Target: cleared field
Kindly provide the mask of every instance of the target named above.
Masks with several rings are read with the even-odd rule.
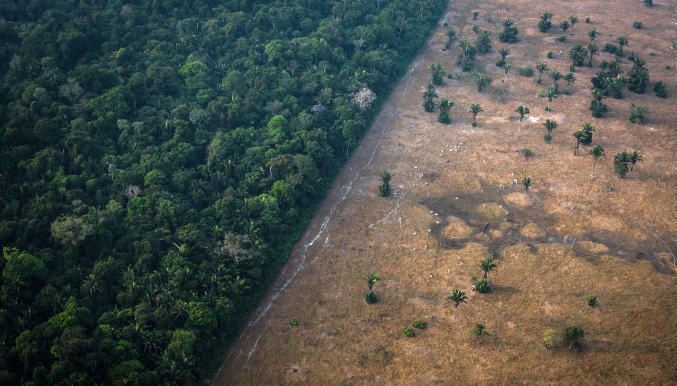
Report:
[[[455,64],[459,49],[444,50],[446,28],[442,25],[420,54],[338,180],[307,233],[216,377],[214,385],[262,385],[285,384],[324,385],[363,384],[403,385],[454,384],[677,384],[677,278],[674,271],[677,236],[676,122],[677,60],[670,41],[677,38],[677,20],[674,1],[645,8],[640,1],[589,2],[501,1],[453,1],[441,19],[457,30],[460,38],[474,43],[473,24],[492,33],[492,52],[478,55],[475,67],[494,81],[480,94],[473,80]],[[614,58],[600,49],[620,36],[629,38],[621,68],[626,72],[633,66],[627,58],[631,51],[645,59],[651,80],[644,95],[624,90],[624,99],[606,98],[609,111],[601,120],[590,117],[590,80],[601,61]],[[588,30],[600,31],[592,68],[577,67],[570,93],[550,102],[536,94],[553,83],[544,73],[543,85],[536,84],[538,61],[565,74],[572,62],[566,56],[571,46],[589,43]],[[439,62],[454,77],[435,89],[438,95],[454,102],[449,126],[437,122],[437,113],[424,113],[421,97],[429,82],[428,65]],[[574,324],[586,331],[579,350],[545,349],[540,337],[547,329],[561,330]],[[588,121],[596,127],[592,144],[606,148],[592,177],[593,159],[584,145],[576,157],[573,133]],[[612,160],[617,152],[639,150],[644,158],[625,179],[614,175]],[[481,277],[479,261],[493,256],[498,268],[488,274],[493,290],[485,295],[471,291],[471,276]],[[516,22],[519,43],[507,45],[498,42],[497,35],[507,17]],[[374,271],[383,279],[374,285],[380,302],[368,306],[363,298],[368,286],[361,278]],[[393,174],[391,198],[378,197],[379,172],[388,169]],[[628,122],[630,103],[650,109],[643,125]],[[560,43],[559,22],[575,14],[580,20]],[[543,12],[553,13],[553,30],[541,34],[535,26]],[[550,117],[559,123],[550,143],[543,141],[543,122]],[[510,49],[508,74],[494,65],[503,46]],[[410,339],[401,330],[417,319],[428,323]],[[470,298],[457,308],[447,298],[458,287]],[[658,98],[651,90],[658,79],[667,85],[668,99]],[[483,323],[489,335],[478,338],[469,332],[476,323]],[[479,103],[483,109],[471,127],[470,103]],[[522,104],[532,112],[521,124],[515,109]],[[525,194],[520,179],[530,176],[534,185]],[[528,78],[517,73],[520,68],[533,67],[535,75]],[[599,304],[593,308],[587,305],[587,295],[596,295]],[[535,156],[526,159],[520,150],[528,147]],[[643,21],[643,29],[633,29],[634,20]]]

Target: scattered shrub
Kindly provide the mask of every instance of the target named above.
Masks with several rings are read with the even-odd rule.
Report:
[[[533,76],[533,69],[529,67],[526,67],[519,69],[520,76],[521,75],[529,77]]]
[[[565,42],[566,40],[566,36],[564,35],[562,35],[556,39],[560,42]]]
[[[378,302],[378,296],[372,291],[368,291],[365,296],[365,299],[368,304],[372,304]]]
[[[646,7],[652,7],[653,5],[653,0],[644,0],[643,2]]]
[[[533,157],[533,152],[528,148],[523,148],[521,151],[522,156],[526,158],[530,158]]]
[[[295,320],[292,320],[289,322],[290,326],[295,327],[296,327],[300,324]]]
[[[590,23],[591,20],[590,17],[586,17],[585,22],[586,23]]]
[[[546,91],[546,90],[542,88],[537,90],[537,96],[544,98],[547,96]]]
[[[543,334],[542,339],[544,346],[548,349],[560,347],[563,340],[561,334],[557,331],[553,329],[549,329]]]
[[[638,29],[642,29],[642,22],[635,20],[633,23],[633,28]]]
[[[554,53],[553,55],[553,51],[548,51],[548,53],[546,55],[548,59],[553,59]]]
[[[414,328],[423,329],[424,329],[428,326],[427,325],[425,322],[421,321],[414,321],[412,325],[413,325]]]
[[[654,89],[652,90],[657,94],[655,95],[662,98],[666,98],[667,97],[665,84],[661,81],[659,81],[654,85]]]
[[[646,115],[649,111],[648,108],[644,107],[639,107],[634,104],[634,103],[631,103],[631,107],[629,121],[633,123],[640,124],[642,124]]]
[[[546,142],[550,142],[552,139],[551,135],[549,134],[545,134],[544,137],[543,137]]]
[[[479,12],[478,11],[474,11],[473,14],[473,20],[477,20],[477,18],[479,14]]]
[[[477,282],[476,287],[477,292],[482,293],[487,293],[491,291],[491,286],[490,282],[484,279],[482,279]]]
[[[486,328],[483,323],[477,323],[476,325],[472,327],[471,332],[476,336],[488,335],[490,334],[486,332]]]
[[[502,67],[506,64],[505,60],[499,60],[499,61],[495,63],[496,67],[502,68],[500,67]]]
[[[404,327],[402,331],[403,335],[409,338],[415,337],[415,333],[414,332],[411,328],[407,327]]]
[[[597,301],[596,296],[592,295],[589,295],[587,299],[587,304],[591,307],[595,307]]]
[[[545,106],[544,110],[547,112],[550,112],[551,110],[549,106]]]

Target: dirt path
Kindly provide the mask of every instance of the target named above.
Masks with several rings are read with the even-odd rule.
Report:
[[[677,57],[669,48],[670,29],[632,30],[632,16],[616,14],[613,8],[593,11],[596,3],[579,0],[543,7],[532,2],[508,3],[500,0],[452,2],[440,19],[438,28],[412,63],[360,145],[335,182],[301,241],[227,357],[213,384],[218,386],[293,384],[313,385],[374,384],[395,385],[472,384],[617,384],[664,383],[673,376],[677,336],[663,332],[677,329],[677,281],[673,273],[677,223],[677,170],[671,160],[677,149],[673,134],[677,112],[669,108],[670,102],[645,94],[627,94],[624,100],[606,99],[610,111],[604,119],[593,120],[588,112],[590,79],[598,68],[579,68],[569,93],[550,103],[536,95],[540,87],[533,77],[520,76],[517,70],[545,60],[549,68],[567,72],[566,51],[575,43],[587,44],[586,27],[602,31],[599,46],[620,36],[630,36],[632,48],[646,60],[653,78],[667,82],[670,94],[677,94],[677,76],[663,67]],[[460,38],[474,42],[473,23],[492,32],[493,52],[478,56],[476,66],[494,78],[492,85],[479,94],[472,79],[455,65],[458,49],[445,50],[444,21],[457,30]],[[429,81],[428,64],[439,61],[452,76],[436,89],[439,96],[455,102],[450,126],[441,124],[421,107],[421,96]],[[572,324],[582,325],[586,332],[585,350],[573,355],[564,349],[544,355],[539,336],[550,327],[560,330]],[[576,25],[564,44],[543,33],[534,28],[540,12],[553,12],[557,18],[594,16],[590,26]],[[597,129],[592,142],[604,146],[608,155],[597,162],[597,176],[590,177],[591,160],[585,147],[574,157],[572,131],[591,121]],[[508,45],[513,70],[507,75],[495,66],[501,44],[495,38],[505,18],[513,19],[520,32],[518,44]],[[637,148],[646,156],[628,179],[615,178],[611,164],[614,153]],[[494,290],[483,296],[471,291],[471,276],[480,277],[478,261],[493,257],[500,267],[489,275]],[[629,103],[650,107],[649,122],[640,126],[626,122]],[[364,301],[366,285],[361,278],[374,271],[383,278],[374,286],[380,302],[368,306]],[[378,196],[378,173],[386,169],[393,174],[393,195],[387,199]],[[671,17],[659,9],[646,9],[637,2],[622,0],[623,6],[657,20]],[[468,303],[453,309],[445,298],[456,287],[468,293]],[[548,117],[560,123],[550,143],[544,142],[541,123]],[[429,324],[412,339],[404,338],[400,331],[417,319]],[[484,323],[492,336],[479,340],[468,332],[478,322]],[[514,111],[520,103],[530,106],[532,114],[520,124]],[[468,110],[470,103],[480,103],[483,109],[474,128]],[[591,309],[585,304],[587,295],[596,294],[601,306]],[[531,176],[534,186],[525,194],[518,180]],[[594,63],[611,58],[605,53],[597,53]],[[521,154],[526,147],[535,155],[528,160]],[[555,51],[555,59],[544,59],[548,50]],[[479,20],[471,20],[473,11],[480,11]],[[299,327],[289,326],[289,320],[298,320]],[[617,365],[632,370],[616,372]]]

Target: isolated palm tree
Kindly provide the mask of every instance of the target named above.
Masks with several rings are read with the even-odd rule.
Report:
[[[573,133],[573,135],[576,139],[576,150],[575,148],[576,154],[577,154],[581,140],[582,139],[584,139],[587,135],[587,134],[584,130],[580,129]]]
[[[616,40],[616,41],[622,49],[624,46],[628,46],[628,41],[627,37],[618,37]]]
[[[588,50],[590,53],[590,58],[588,66],[591,67],[592,67],[592,62],[594,53],[598,50],[598,48],[594,43],[590,42],[588,45]]]
[[[480,267],[482,270],[484,275],[484,279],[487,279],[488,275],[488,272],[493,270],[498,267],[497,266],[491,259],[485,259],[480,262]]]
[[[571,15],[569,18],[571,25],[571,29],[573,29],[574,25],[579,22],[577,16]]]
[[[440,113],[438,117],[438,122],[445,124],[447,124],[451,122],[451,120],[449,116],[449,112],[450,108],[454,106],[454,103],[447,99],[443,98],[439,100],[438,106],[440,109]]]
[[[472,125],[475,126],[476,126],[476,117],[478,113],[483,111],[483,110],[479,104],[472,103],[470,107],[470,111],[468,112],[471,112],[473,116],[473,120]]]
[[[568,56],[572,61],[572,66],[581,66],[583,61],[587,55],[587,51],[583,46],[582,44],[578,44],[575,46],[569,51]]]
[[[621,179],[628,171],[628,164],[631,163],[631,155],[625,151],[621,153],[617,153],[614,159],[614,171]]]
[[[605,154],[604,152],[604,148],[600,145],[596,145],[592,147],[592,148],[589,152],[590,155],[593,156],[593,165],[592,174],[594,177],[595,168],[597,159]]]
[[[539,72],[539,81],[543,80],[542,79],[542,75],[547,69],[547,65],[544,63],[538,63],[536,66],[536,68]]]
[[[516,110],[520,116],[520,122],[522,122],[524,118],[525,115],[530,113],[530,112],[529,108],[523,105],[520,105]]]
[[[372,291],[373,286],[376,282],[380,280],[380,277],[374,272],[370,272],[363,280],[368,283],[369,291]]]
[[[571,26],[568,20],[564,20],[560,23],[560,27],[566,34],[566,32]]]
[[[575,73],[569,72],[568,73],[564,75],[563,79],[567,82],[567,87],[568,87],[577,80],[576,79],[576,78],[574,74]]]
[[[507,75],[507,74],[511,68],[511,65],[507,63],[500,67],[505,71],[505,75]]]
[[[452,295],[448,297],[448,299],[454,301],[455,303],[454,307],[457,308],[458,307],[460,303],[467,303],[467,299],[468,299],[464,292],[459,289],[455,289],[454,291],[453,289]]]
[[[555,129],[559,126],[558,125],[554,119],[547,119],[542,125],[545,127],[549,134],[550,134],[553,132],[551,131]]]
[[[587,34],[590,39],[591,43],[600,33],[595,29],[591,29]]]
[[[527,177],[526,177],[524,178],[523,178],[521,182],[522,182],[523,186],[525,187],[525,191],[529,191],[528,190],[532,184],[532,182],[531,178]]]

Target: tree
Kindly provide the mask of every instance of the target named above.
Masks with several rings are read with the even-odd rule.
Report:
[[[578,340],[584,336],[584,331],[579,327],[574,325],[569,327],[565,328],[564,332],[564,336],[569,343],[569,350],[573,350],[578,342]]]
[[[627,81],[625,77],[617,77],[609,79],[608,85],[610,89],[610,90],[613,94],[613,97],[617,99],[621,99],[622,97],[622,89],[627,85]]]
[[[364,279],[365,281],[368,285],[369,291],[372,291],[373,287],[376,282],[380,280],[380,277],[374,272],[370,272]]]
[[[587,134],[584,130],[580,129],[573,133],[573,135],[576,139],[576,145],[575,154],[577,154],[581,140],[585,138],[587,135]]]
[[[602,89],[597,88],[593,88],[592,92],[593,100],[589,108],[592,112],[592,116],[596,118],[602,118],[604,113],[608,111],[606,105],[602,103],[602,100],[606,98],[606,92]]]
[[[572,61],[572,66],[580,66],[582,65],[584,60],[587,55],[587,51],[583,46],[582,44],[578,44],[575,46],[569,51],[568,56]]]
[[[440,109],[440,113],[438,117],[438,122],[445,124],[447,124],[451,122],[451,117],[450,119],[449,112],[450,108],[454,106],[454,102],[452,102],[449,100],[444,98],[439,101],[438,105]]]
[[[58,219],[51,224],[51,232],[55,239],[65,245],[76,247],[90,235],[94,234],[94,227],[77,217],[63,217]]]
[[[569,72],[568,73],[564,75],[563,79],[567,82],[567,87],[568,87],[576,81],[576,78],[574,74],[575,73]]]
[[[587,34],[590,39],[591,43],[598,35],[599,37],[599,32],[595,29],[591,29]]]
[[[471,330],[474,335],[479,336],[486,335],[489,334],[485,332],[486,328],[484,324],[482,323],[477,323]]]
[[[569,19],[571,23],[571,29],[573,29],[574,25],[579,22],[577,16],[571,15],[569,18]]]
[[[566,34],[566,32],[571,26],[571,25],[568,20],[564,20],[560,23],[560,27]]]
[[[556,85],[552,87],[549,87],[546,92],[546,96],[549,100],[549,102],[552,102],[552,100],[557,98],[558,97],[558,93]]]
[[[632,91],[639,94],[643,93],[649,80],[649,74],[648,69],[644,68],[644,61],[640,58],[635,58],[635,64],[627,74],[628,76],[628,90]]]
[[[476,126],[476,117],[478,113],[483,111],[480,105],[478,104],[474,104],[473,102],[470,107],[470,111],[473,117],[472,125],[473,127]]]
[[[510,53],[509,49],[505,48],[507,47],[503,47],[499,50],[499,54],[501,55],[501,60],[503,60],[503,62]]]
[[[600,157],[604,155],[604,148],[600,145],[594,145],[589,152],[590,155],[593,156],[593,165],[592,174],[594,177],[594,173],[597,159]]]
[[[423,101],[423,106],[426,112],[430,112],[434,111],[435,105],[434,98],[437,98],[438,96],[435,91],[434,85],[430,84],[428,86],[427,92],[426,90],[423,95],[424,103]]]
[[[655,92],[657,97],[665,98],[667,97],[666,88],[665,84],[661,81],[659,81],[655,83],[653,90]]]
[[[548,68],[546,64],[541,62],[536,65],[536,68],[539,72],[539,84],[542,79],[542,75]]]
[[[507,75],[507,74],[511,68],[511,65],[507,63],[500,67],[505,71],[505,75]]]
[[[590,59],[588,65],[590,67],[592,67],[592,62],[594,53],[598,50],[597,46],[593,43],[591,41],[588,45],[588,50],[590,53]]]
[[[590,144],[592,141],[593,134],[592,133],[596,131],[594,127],[591,123],[586,123],[582,126],[582,130],[586,133],[584,137],[580,139],[580,143],[586,144]]]
[[[549,135],[550,134],[551,134],[553,130],[557,128],[558,126],[557,122],[553,119],[547,119],[542,125],[545,127]]]
[[[554,83],[554,85],[557,85],[557,83],[561,78],[562,80],[562,76],[560,72],[556,70],[555,70],[550,73],[550,77],[553,79]]]
[[[499,40],[504,43],[509,43],[511,44],[517,42],[517,37],[518,32],[517,28],[513,27],[514,21],[507,19],[502,22],[504,29],[499,34]]]
[[[379,174],[382,183],[379,187],[379,191],[381,196],[384,197],[389,197],[391,192],[390,182],[392,178],[392,175],[386,170]]]
[[[491,42],[490,36],[490,32],[486,31],[482,31],[478,36],[475,44],[477,52],[482,53],[486,53],[490,52],[492,48],[490,44]]]
[[[528,177],[524,177],[521,182],[525,189],[525,191],[528,191],[532,184],[532,179]]]
[[[563,339],[560,333],[553,329],[549,329],[543,334],[542,339],[544,345],[547,350],[554,348],[560,347]]]
[[[221,84],[221,88],[226,92],[231,94],[231,98],[234,102],[236,96],[240,97],[246,92],[247,88],[247,84],[246,80],[244,76],[241,71],[235,70],[231,70],[228,74],[223,80]]]
[[[457,33],[454,28],[449,28],[446,32],[446,36],[448,37],[448,41],[447,44],[449,47],[453,46],[453,45],[458,38],[456,37]]]
[[[627,47],[628,45],[628,41],[627,37],[618,37],[616,40],[620,47],[620,51],[619,56],[623,56],[623,50],[622,52],[623,47]]]
[[[492,82],[492,79],[489,77],[480,73],[475,70],[472,74],[476,79],[477,88],[478,92],[480,92],[487,86]]]
[[[464,292],[463,292],[459,289],[454,289],[451,295],[447,299],[451,300],[455,303],[454,306],[456,309],[460,304],[461,303],[467,303],[467,299],[468,299]]]
[[[446,74],[443,70],[442,64],[438,63],[431,63],[429,66],[428,72],[432,74],[432,78],[431,80],[432,84],[439,86],[443,84],[443,78]]]
[[[484,276],[485,280],[488,276],[488,273],[496,268],[498,266],[490,259],[485,259],[480,262],[480,268],[482,269]]]
[[[529,108],[523,105],[520,105],[516,110],[516,111],[520,116],[520,122],[522,122],[524,118],[524,116],[530,113],[530,112]]]
[[[459,56],[457,63],[462,66],[462,70],[465,72],[472,70],[476,54],[476,48],[469,43],[465,40],[463,40],[458,44],[462,52]]]
[[[540,17],[541,20],[538,22],[537,26],[541,32],[545,33],[546,32],[552,27],[552,23],[550,21],[551,17],[552,19],[552,14],[550,13],[543,13]]]
[[[632,172],[636,163],[639,162],[643,161],[643,158],[640,152],[636,151],[634,151],[630,156],[630,164],[631,164],[630,168],[630,172]]]
[[[631,163],[631,155],[625,151],[621,153],[617,153],[614,159],[614,172],[621,178],[626,175],[629,169],[627,164]]]
[[[645,107],[639,107],[634,104],[635,103],[631,103],[630,115],[629,120],[630,122],[638,124],[642,124],[644,121],[645,116],[649,113],[649,109]]]

